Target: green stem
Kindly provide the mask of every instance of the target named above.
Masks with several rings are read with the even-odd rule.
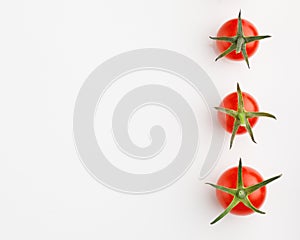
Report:
[[[240,53],[244,44],[245,44],[245,41],[243,37],[239,37],[237,40],[237,42],[236,53]]]
[[[242,112],[238,114],[238,117],[240,121],[240,125],[242,126],[246,126],[246,116],[244,112]]]
[[[238,193],[238,195],[237,195],[239,199],[243,199],[247,196],[247,192],[246,194],[245,190],[241,189],[243,190],[239,190]]]

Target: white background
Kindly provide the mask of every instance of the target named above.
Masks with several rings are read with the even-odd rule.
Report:
[[[1,81],[0,96],[1,115],[0,136],[0,239],[128,239],[133,240],[174,239],[263,239],[297,239],[300,194],[298,186],[299,168],[298,146],[299,142],[299,92],[298,57],[300,53],[298,24],[300,20],[298,1],[283,1],[193,0],[118,0],[96,1],[56,0],[50,1],[16,0],[12,1],[1,1],[0,8],[0,77]],[[247,135],[238,137],[231,152],[227,148],[228,138],[220,161],[206,181],[216,182],[218,177],[226,168],[236,165],[239,157],[243,157],[245,165],[251,165],[267,178],[283,172],[283,177],[269,185],[267,199],[261,210],[268,212],[264,216],[257,214],[245,217],[230,215],[214,226],[208,225],[222,210],[215,199],[214,190],[198,179],[202,159],[198,158],[183,178],[170,187],[159,192],[147,195],[128,195],[112,191],[95,181],[86,171],[77,156],[72,135],[72,116],[75,99],[82,84],[93,69],[106,60],[122,52],[145,47],[154,47],[174,50],[191,58],[204,68],[214,82],[222,96],[234,91],[237,80],[243,89],[256,97],[262,110],[274,113],[279,120],[261,119],[253,131],[259,144],[252,144]],[[215,34],[220,25],[227,20],[236,17],[241,7],[242,16],[255,24],[261,34],[270,34],[274,37],[262,41],[258,51],[250,60],[252,70],[248,70],[244,62],[232,62],[227,60],[213,61],[217,54],[213,42],[207,37]]]

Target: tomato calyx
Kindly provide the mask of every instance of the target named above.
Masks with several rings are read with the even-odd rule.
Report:
[[[273,115],[269,113],[263,112],[249,112],[245,110],[244,106],[244,102],[242,92],[240,88],[239,83],[237,83],[238,104],[238,108],[235,112],[235,110],[221,107],[215,107],[215,109],[226,114],[231,116],[235,119],[234,122],[232,133],[230,141],[230,149],[232,148],[233,142],[236,134],[240,126],[241,126],[245,127],[250,136],[252,141],[256,144],[253,133],[252,128],[248,120],[249,118],[262,117],[267,117],[275,119],[277,118]]]
[[[254,185],[248,187],[244,187],[242,173],[242,161],[240,157],[238,168],[238,174],[236,187],[235,189],[229,188],[223,186],[217,185],[210,183],[205,183],[219,190],[227,193],[232,195],[233,199],[226,209],[216,218],[209,224],[213,224],[217,222],[230,212],[233,208],[241,202],[242,203],[247,207],[256,212],[261,214],[265,214],[266,213],[258,209],[254,206],[253,205],[249,199],[248,196],[255,191],[265,186],[271,182],[281,177],[283,175],[281,174]]]
[[[230,37],[226,36],[216,37],[209,37],[214,40],[223,41],[231,43],[231,45],[214,60],[216,61],[230,53],[235,50],[237,54],[242,52],[243,57],[247,64],[248,68],[250,68],[246,46],[248,43],[261,40],[267,38],[271,37],[270,35],[256,36],[245,36],[243,30],[241,14],[241,9],[238,16],[238,18],[237,31],[236,36]]]

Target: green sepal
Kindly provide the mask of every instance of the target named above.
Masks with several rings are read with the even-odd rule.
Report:
[[[269,183],[270,183],[279,178],[283,175],[281,174],[279,175],[278,175],[269,179],[266,180],[262,182],[252,186],[245,188],[245,191],[249,194],[250,194],[264,186],[268,184]]]
[[[246,123],[246,129],[250,136],[252,141],[255,143],[256,143],[255,139],[254,138],[253,132],[249,122],[247,118]]]
[[[234,124],[233,130],[231,135],[230,144],[230,149],[232,148],[233,142],[237,132],[240,126],[240,121],[239,119],[235,119]]]
[[[270,38],[272,36],[268,35],[263,35],[265,36],[256,36],[244,37],[246,43],[249,43],[254,41],[258,41],[266,38]]]
[[[246,46],[245,43],[242,47],[242,54],[246,62],[248,68],[250,69],[250,63],[249,65],[248,55],[246,50]]]
[[[213,40],[218,40],[222,41],[231,42],[232,43],[236,41],[236,37],[210,37],[212,36],[208,37]]]
[[[215,60],[216,61],[223,57],[227,55],[236,49],[237,44],[235,43],[233,43],[230,47],[220,54]]]
[[[237,83],[237,87],[238,101],[238,111],[242,111],[244,107],[244,103],[241,89],[239,83]]]
[[[276,120],[276,117],[273,115],[269,113],[263,112],[246,112],[246,116],[247,118],[262,117],[267,117],[272,118]]]
[[[239,202],[240,201],[236,198],[233,198],[232,202],[230,204],[217,218],[213,220],[210,224],[213,224],[219,221],[220,220],[230,212]]]
[[[240,157],[239,162],[238,168],[238,172],[237,176],[238,174],[237,183],[237,188],[239,189],[243,188],[243,184],[242,169],[242,160]]]
[[[253,205],[250,201],[248,197],[247,198],[240,201],[247,207],[258,213],[263,214],[264,214],[266,213],[262,211],[253,206]]]
[[[235,118],[237,117],[237,112],[231,109],[224,108],[220,107],[215,107],[215,109],[219,111],[227,114]]]
[[[235,196],[235,190],[233,190],[233,189],[218,185],[217,185],[210,183],[205,183],[213,187],[222,191],[230,194],[234,196]]]

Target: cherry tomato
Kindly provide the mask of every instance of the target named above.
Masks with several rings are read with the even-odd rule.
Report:
[[[224,172],[220,177],[217,183],[218,185],[223,186],[234,189],[237,188],[237,177],[238,167],[233,167]],[[244,187],[248,187],[259,183],[263,181],[263,177],[255,170],[249,167],[242,167],[242,175]],[[248,195],[248,197],[251,203],[257,208],[261,207],[266,197],[266,188],[265,186]],[[216,195],[219,202],[225,210],[233,200],[233,196],[225,192],[216,189]],[[247,207],[240,201],[230,212],[237,215],[246,215],[250,214],[254,212],[253,210]]]
[[[267,117],[277,119],[274,115],[264,112],[259,112],[258,104],[253,97],[249,94],[242,92],[238,83],[237,86],[237,92],[232,93],[225,97],[221,103],[219,107],[215,107],[218,111],[218,117],[221,124],[228,132],[232,133],[230,141],[230,148],[231,148],[236,134],[242,134],[248,132],[253,142],[255,142],[254,135],[252,131],[252,127],[256,124],[258,117]]]
[[[237,92],[233,92],[225,97],[222,102],[221,101],[220,107],[230,109],[237,111],[238,107],[238,94]],[[223,127],[225,129],[232,134],[235,118],[231,116],[220,111],[218,111],[218,117],[219,121]],[[244,92],[242,92],[242,94],[244,102],[244,109],[249,112],[258,112],[259,108],[257,103],[255,99],[249,94]],[[255,117],[253,118],[249,118],[249,122],[251,127],[252,127],[257,123],[258,119],[259,118]],[[247,132],[246,128],[243,126],[239,126],[238,131],[237,129],[237,134],[243,134]]]
[[[210,223],[213,224],[220,220],[230,212],[237,215],[247,215],[256,212],[262,214],[266,213],[260,210],[259,209],[265,200],[266,194],[266,185],[281,177],[283,175],[278,175],[274,177],[268,179],[264,181],[262,177],[258,172],[251,168],[242,166],[242,161],[240,158],[238,167],[234,167],[229,169],[222,174],[219,179],[217,185],[210,183],[206,183],[216,189],[216,195],[219,202],[225,210],[216,218]]]
[[[231,19],[222,25],[220,29],[218,30],[217,37],[222,37],[224,36],[233,37],[237,35],[237,29],[238,19]],[[250,36],[258,36],[258,32],[255,26],[250,22],[246,20],[242,19],[242,23],[243,31],[245,37]],[[259,41],[256,41],[246,44],[246,50],[248,57],[251,57],[257,50],[259,45]],[[230,47],[231,43],[229,42],[216,40],[216,45],[218,49],[221,53],[223,52]],[[242,52],[238,53],[235,52],[237,51],[233,51],[225,56],[228,57],[226,58],[233,60],[244,60],[244,56],[243,56]]]
[[[237,19],[232,19],[223,24],[219,30],[216,37],[210,37],[211,39],[216,40],[216,44],[219,51],[220,51],[220,55],[216,59],[216,61],[224,56],[230,59],[235,60],[245,60],[247,64],[248,68],[250,68],[249,62],[248,58],[253,55],[256,51],[258,47],[259,43],[258,41],[266,38],[272,37],[268,35],[259,36],[257,30],[253,24],[248,21],[241,18],[241,11],[240,11]]]

